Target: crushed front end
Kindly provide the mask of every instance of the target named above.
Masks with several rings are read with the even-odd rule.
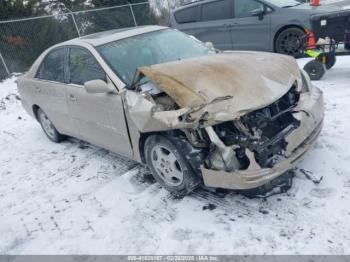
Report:
[[[310,88],[307,92],[298,92],[296,84],[280,99],[267,107],[249,113],[234,121],[227,122],[207,128],[208,135],[215,146],[210,152],[204,166],[201,169],[205,186],[211,187],[242,190],[256,188],[263,185],[290,170],[302,156],[306,153],[321,131],[324,117],[323,96],[321,91],[309,82]],[[221,153],[232,151],[235,153],[230,155]]]
[[[140,68],[136,74],[133,89],[125,93],[125,103],[127,111],[139,131],[143,133],[159,133],[176,138],[189,148],[184,154],[189,163],[197,173],[202,175],[204,183],[208,187],[244,190],[260,187],[291,169],[316,139],[322,128],[324,113],[322,92],[311,84],[309,77],[305,72],[301,72],[295,60],[287,56],[263,53],[236,52],[234,53],[203,57]],[[255,74],[247,73],[246,68],[250,68],[253,60],[256,66]]]

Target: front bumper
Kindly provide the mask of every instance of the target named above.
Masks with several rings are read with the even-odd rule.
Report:
[[[255,160],[253,152],[247,150],[246,153],[250,161],[250,165],[247,169],[234,172],[229,172],[212,170],[201,167],[202,174],[205,186],[209,187],[242,190],[256,188],[263,185],[276,178],[295,166],[298,161],[310,148],[319,135],[323,127],[324,111],[323,94],[318,88],[314,87],[311,92],[302,94],[299,104],[295,109],[294,117],[301,121],[301,126],[285,138],[288,143],[286,154],[286,158],[275,164],[274,168],[261,168]]]

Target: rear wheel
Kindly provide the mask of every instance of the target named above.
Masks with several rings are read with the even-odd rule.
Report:
[[[275,44],[275,51],[278,53],[284,54],[292,56],[296,58],[300,57],[303,54],[302,37],[305,36],[305,32],[301,29],[297,28],[288,28],[279,33],[279,34],[276,39]]]
[[[324,64],[317,60],[313,60],[309,62],[304,66],[304,69],[308,74],[311,80],[319,80],[322,78],[326,71],[326,68]]]
[[[60,134],[55,127],[51,121],[48,117],[44,112],[43,110],[39,108],[37,111],[37,118],[41,125],[43,130],[49,139],[54,142],[58,143],[64,140],[65,138],[65,136]]]
[[[145,153],[146,162],[156,180],[165,188],[176,197],[183,197],[191,192],[201,184],[201,181],[199,177],[193,170],[193,169],[186,159],[184,153],[171,140],[164,136],[158,135],[153,135],[146,140],[144,149]]]

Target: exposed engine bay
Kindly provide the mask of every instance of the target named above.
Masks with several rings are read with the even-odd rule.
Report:
[[[239,120],[225,123],[215,126],[214,129],[220,138],[226,146],[236,146],[235,151],[238,159],[241,165],[241,169],[247,168],[249,164],[245,151],[248,149],[254,153],[257,163],[263,168],[272,168],[279,158],[284,157],[284,151],[286,150],[287,144],[285,137],[300,126],[300,121],[293,117],[293,109],[298,104],[300,96],[295,85],[293,86],[287,94],[271,105],[262,109],[250,113],[244,116]]]
[[[277,101],[265,108],[254,111],[243,116],[239,120],[227,122],[211,127],[194,131],[185,130],[188,140],[196,147],[208,148],[209,152],[205,164],[208,168],[216,170],[224,170],[230,172],[237,170],[243,170],[248,168],[250,162],[246,154],[247,149],[254,153],[255,159],[261,168],[271,168],[280,159],[285,157],[284,153],[287,147],[286,136],[296,129],[300,126],[300,121],[293,117],[293,111],[295,107],[299,102],[300,96],[296,86],[293,86],[287,94]]]
[[[226,122],[216,125],[212,127],[181,130],[193,147],[200,150],[203,156],[202,163],[198,163],[198,158],[194,165],[197,169],[203,164],[208,168],[216,170],[224,170],[230,172],[237,170],[243,170],[249,167],[250,162],[246,154],[247,149],[254,153],[255,159],[262,168],[271,168],[280,159],[285,157],[284,155],[287,145],[285,137],[300,126],[300,121],[293,117],[293,111],[300,99],[300,95],[296,83],[287,93],[274,103],[264,108],[249,113],[243,116],[238,120]],[[150,93],[158,106],[165,111],[175,110],[179,108],[175,102],[166,94],[160,91],[158,87],[150,82],[140,86],[140,91]]]

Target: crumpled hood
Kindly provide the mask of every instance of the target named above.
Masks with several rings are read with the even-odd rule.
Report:
[[[224,53],[189,59],[139,68],[139,70],[151,80],[158,85],[160,89],[166,93],[182,108],[193,108],[213,104],[217,104],[217,106],[210,106],[211,110],[219,112],[219,111],[230,110],[232,116],[264,107],[274,102],[283,96],[293,85],[297,80],[299,88],[301,85],[301,75],[295,59],[287,56],[268,53],[254,52],[227,52]],[[227,108],[220,108],[218,101],[224,101]]]

